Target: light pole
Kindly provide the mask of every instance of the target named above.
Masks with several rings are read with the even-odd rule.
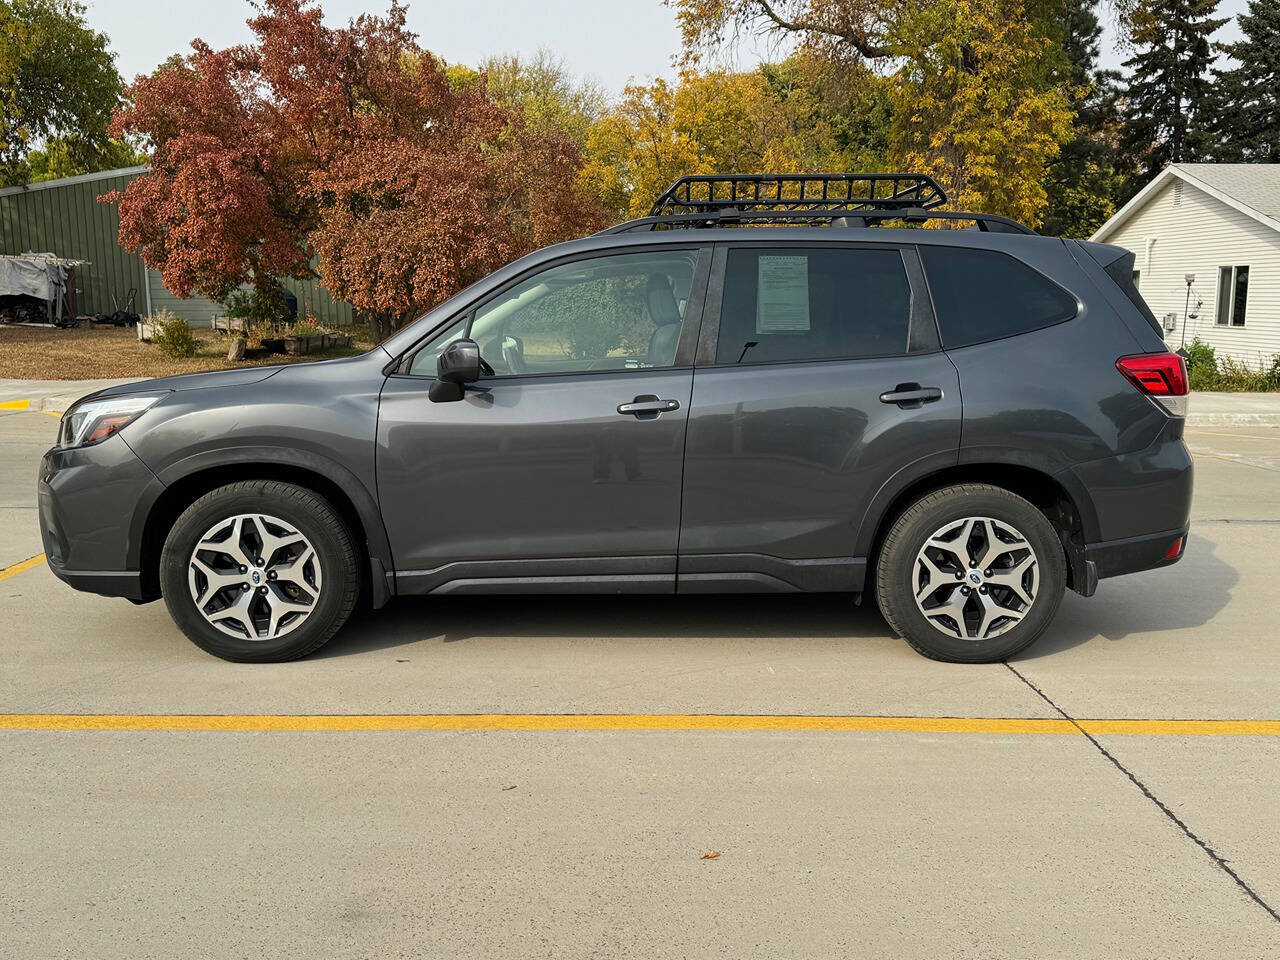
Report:
[[[1184,275],[1186,286],[1186,297],[1184,305],[1184,313],[1182,321],[1182,328],[1180,348],[1180,352],[1185,351],[1185,342],[1187,322],[1189,311],[1189,302],[1192,288],[1195,278],[1195,274],[1189,273]]]

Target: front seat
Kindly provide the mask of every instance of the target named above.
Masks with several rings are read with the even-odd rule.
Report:
[[[646,285],[646,298],[649,314],[655,326],[649,345],[647,361],[650,366],[663,367],[673,365],[682,324],[682,318],[668,276],[661,274],[651,274]]]

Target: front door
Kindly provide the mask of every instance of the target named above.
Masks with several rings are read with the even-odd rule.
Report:
[[[718,247],[698,353],[686,456],[678,586],[680,593],[728,590],[862,590],[871,533],[863,521],[886,494],[909,478],[957,462],[962,409],[956,369],[941,350],[914,248],[857,243],[810,246],[791,242],[771,245],[740,243]]]
[[[494,374],[469,387],[462,401],[436,403],[427,399],[439,350],[463,332],[464,317],[451,324],[412,358],[405,375],[390,376],[382,392],[378,433],[378,485],[401,593],[557,591],[670,592],[674,590],[684,442],[692,389],[692,361],[708,257],[696,248],[669,248],[573,259],[529,275],[476,306],[472,334]]]

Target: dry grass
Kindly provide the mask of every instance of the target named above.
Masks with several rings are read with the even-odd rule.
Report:
[[[178,359],[169,358],[153,345],[139,342],[134,328],[103,328],[79,327],[68,330],[0,324],[0,378],[56,380],[147,378],[220,369],[297,362],[357,353],[371,347],[368,332],[359,328],[344,331],[355,335],[355,347],[348,349],[334,349],[321,353],[295,357],[281,354],[235,363],[225,360],[229,344],[225,337],[206,329],[193,331],[200,342],[200,352],[194,357]]]

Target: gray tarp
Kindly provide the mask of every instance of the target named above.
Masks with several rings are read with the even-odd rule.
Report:
[[[56,319],[61,319],[63,308],[63,293],[67,284],[67,271],[65,266],[45,256],[34,255],[30,256],[0,256],[0,295],[26,295],[46,301],[53,301],[53,314]]]

